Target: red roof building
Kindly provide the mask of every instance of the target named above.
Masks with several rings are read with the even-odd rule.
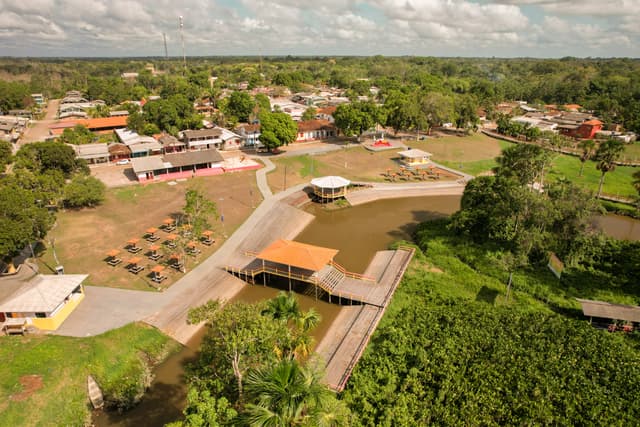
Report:
[[[319,140],[336,137],[337,135],[336,127],[328,120],[311,120],[307,121],[302,121],[298,122],[298,133],[296,142]]]

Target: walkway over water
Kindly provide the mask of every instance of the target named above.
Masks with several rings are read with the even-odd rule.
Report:
[[[290,289],[292,281],[297,281],[314,284],[316,290],[321,289],[329,295],[329,301],[349,305],[355,302],[360,305],[344,308],[316,349],[326,363],[325,381],[332,389],[339,391],[343,390],[350,375],[382,317],[414,253],[414,248],[404,248],[377,252],[363,275],[348,272],[331,260],[321,267],[303,268],[269,260],[270,247],[259,253],[246,253],[256,258],[241,268],[227,266],[227,271],[248,282],[257,285],[267,285],[267,274],[289,279]],[[308,263],[308,259],[299,262],[291,261],[300,264]]]

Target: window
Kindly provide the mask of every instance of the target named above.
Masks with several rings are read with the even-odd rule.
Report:
[[[42,312],[37,312],[35,313],[36,317],[37,318],[46,318],[46,313]]]

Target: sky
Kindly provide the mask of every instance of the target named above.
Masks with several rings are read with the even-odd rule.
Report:
[[[402,55],[463,57],[640,57],[640,0],[320,0],[106,0],[0,0],[0,56],[128,57],[133,56],[165,56],[163,34],[165,34],[169,56],[182,56],[179,16],[182,16],[186,56],[252,55]]]

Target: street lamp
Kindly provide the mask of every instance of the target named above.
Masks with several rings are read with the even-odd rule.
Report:
[[[223,231],[223,235],[226,239],[227,236],[225,227],[224,222],[224,215],[223,206],[224,198],[222,197],[219,198],[220,204],[220,213],[221,213],[220,217],[222,225]]]

